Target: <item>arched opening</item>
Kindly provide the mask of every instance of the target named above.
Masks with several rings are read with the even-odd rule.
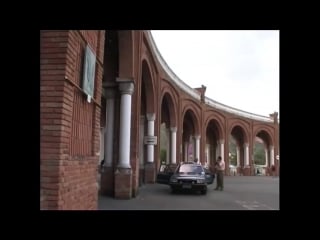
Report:
[[[196,129],[197,124],[197,120],[195,115],[193,111],[189,109],[185,112],[183,120],[183,132],[182,136],[183,150],[183,156],[182,161],[195,161],[196,158],[199,162],[200,150],[200,140],[198,135],[199,133],[198,129]],[[196,145],[198,144],[199,146]]]
[[[214,165],[218,155],[220,155],[219,142],[219,140],[223,138],[222,137],[220,133],[221,132],[221,128],[219,125],[218,121],[214,119],[213,119],[209,121],[209,122],[206,129],[206,136],[205,155],[204,164],[209,167]]]
[[[161,163],[168,163],[166,164],[172,163],[171,155],[172,149],[171,128],[177,127],[176,126],[176,115],[175,106],[172,98],[170,94],[168,92],[163,95],[163,96],[161,104],[161,112],[160,139],[160,159]]]
[[[232,128],[231,133],[229,137],[229,162],[232,162],[231,161],[230,157],[235,156],[237,157],[232,157],[236,159],[236,164],[237,174],[244,175],[245,173],[245,167],[249,166],[249,149],[247,137],[244,130],[241,126],[237,125]],[[233,163],[235,163],[235,160],[232,160]]]
[[[153,163],[154,159],[154,153],[152,161],[148,158],[147,145],[144,140],[147,135],[148,137],[148,121],[153,121],[153,125],[155,121],[154,91],[152,77],[150,69],[146,61],[144,59],[142,62],[141,92],[140,107],[140,112],[139,135],[139,184],[140,186],[148,181],[146,178],[145,165],[149,162]],[[154,116],[152,117],[152,113]],[[154,131],[152,134],[154,135]]]
[[[273,146],[272,141],[270,134],[266,131],[264,130],[260,130],[256,135],[254,139],[253,158],[255,174],[258,175],[268,175],[270,167],[274,164],[274,159],[272,159],[273,150]]]

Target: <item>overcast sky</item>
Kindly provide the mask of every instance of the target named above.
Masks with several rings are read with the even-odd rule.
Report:
[[[192,88],[199,87],[203,84],[207,87],[206,92],[206,96],[214,100],[229,106],[245,111],[265,116],[267,116],[275,111],[279,112],[279,31],[272,30],[266,31],[215,31],[209,30],[185,31],[162,30],[160,31],[151,31],[156,44],[162,56],[169,66],[178,77]]]

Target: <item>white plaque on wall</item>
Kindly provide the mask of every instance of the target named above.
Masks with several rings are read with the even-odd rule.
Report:
[[[96,57],[95,55],[89,46],[90,45],[87,45],[85,50],[83,75],[83,89],[86,94],[91,97],[93,97],[94,91],[94,83],[95,73]]]

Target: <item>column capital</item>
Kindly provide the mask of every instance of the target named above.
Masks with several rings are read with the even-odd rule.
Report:
[[[224,142],[224,139],[220,139],[217,141],[221,144],[224,144],[225,140]]]
[[[196,135],[193,137],[197,140],[200,140],[201,136],[200,135]]]
[[[274,147],[273,145],[270,145],[270,148],[269,146],[270,150],[275,148]]]
[[[146,116],[148,121],[155,121],[155,113],[147,113]]]
[[[170,128],[171,132],[177,132],[177,127],[172,127]]]
[[[249,147],[249,143],[244,143],[243,147],[244,146],[245,147]]]
[[[128,79],[118,78],[117,77],[116,82],[120,83],[119,84],[119,89],[122,95],[123,94],[128,94],[132,95],[132,94],[134,90],[134,81],[132,79]]]

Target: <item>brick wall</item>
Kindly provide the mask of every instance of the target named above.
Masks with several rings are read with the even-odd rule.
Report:
[[[103,51],[104,41],[104,31],[41,31],[40,52],[41,108],[40,112],[41,124],[41,170],[40,174],[41,188],[41,209],[97,209],[97,169],[99,147],[100,109],[101,95]],[[93,102],[89,103],[86,100],[86,95],[82,92],[81,86],[84,51],[86,44],[90,45],[97,57]]]

